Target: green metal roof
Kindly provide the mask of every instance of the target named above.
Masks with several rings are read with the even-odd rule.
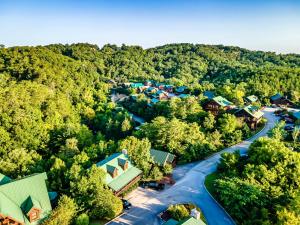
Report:
[[[38,200],[37,200],[31,196],[29,196],[22,205],[21,207],[23,211],[25,214],[26,216],[29,213],[32,208],[42,209],[41,208],[41,206]]]
[[[173,219],[168,220],[167,222],[163,223],[163,225],[207,225],[201,220],[202,219],[198,220],[193,217],[190,217],[180,222],[177,221]]]
[[[181,94],[177,96],[180,98],[187,98],[191,96],[188,94]]]
[[[212,91],[204,91],[203,95],[209,99],[212,99],[214,96],[214,92]]]
[[[0,173],[0,185],[5,184],[11,181],[11,178],[8,177]]]
[[[233,102],[228,101],[228,100],[221,96],[219,96],[212,98],[212,99],[221,106],[225,107],[233,104],[231,103]]]
[[[51,200],[51,201],[56,199],[58,196],[57,192],[48,192],[49,199]]]
[[[172,163],[175,157],[176,156],[170,153],[158,150],[152,149],[151,148],[150,153],[154,160],[154,162],[161,166],[163,166],[167,163]]]
[[[118,191],[128,184],[129,182],[142,173],[142,171],[137,168],[133,166],[128,157],[128,156],[122,153],[116,153],[96,164],[96,166],[102,168],[106,173],[106,184],[115,191]],[[128,161],[128,168],[124,171],[122,168],[119,164],[120,161]],[[113,178],[108,172],[110,171],[110,167],[111,168],[117,169],[117,176]]]
[[[27,225],[31,225],[36,224],[40,221],[44,219],[50,212],[52,210],[51,207],[46,185],[45,181],[47,178],[46,173],[42,173],[33,175],[20,179],[13,180],[8,183],[0,185],[0,213],[6,216],[9,216]],[[22,211],[22,206],[26,205],[29,197],[33,198],[32,199],[32,203],[41,209],[40,220],[34,223],[30,223]]]
[[[177,225],[178,223],[179,222],[173,219],[169,219],[169,220],[162,224],[163,225]]]
[[[278,99],[282,98],[282,95],[278,93],[274,95],[269,98],[274,101],[274,100],[278,100]]]
[[[16,220],[16,221],[21,223],[30,224],[29,222],[23,213],[19,205],[17,205],[14,201],[10,199],[4,194],[0,192],[0,213],[4,215],[5,216],[9,216]]]
[[[297,120],[300,119],[300,111],[298,112],[294,112],[293,115]]]
[[[247,97],[246,96],[246,100],[248,100],[250,102],[254,102],[258,101],[258,97],[254,95],[252,95]]]
[[[129,85],[133,88],[137,88],[142,87],[145,85],[142,83],[132,83]]]
[[[181,87],[177,87],[175,90],[176,92],[181,93],[185,91],[187,87],[185,86],[179,86]]]
[[[107,185],[111,188],[116,191],[118,191],[120,190],[129,183],[136,177],[140,175],[142,172],[142,171],[135,167],[131,167],[131,168],[126,170],[123,174],[117,177],[111,182]]]
[[[250,105],[245,107],[241,110],[244,110],[250,115],[255,118],[259,119],[260,118],[264,115],[264,113],[258,109],[258,107]]]
[[[193,217],[191,217],[187,219],[182,221],[183,222],[180,222],[176,225],[205,225],[205,224],[202,220],[198,220]]]

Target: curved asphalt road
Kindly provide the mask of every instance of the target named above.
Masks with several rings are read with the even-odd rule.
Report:
[[[249,139],[238,144],[223,150],[202,161],[177,167],[174,171],[173,175],[175,180],[177,180],[176,184],[166,189],[162,192],[158,192],[139,188],[132,192],[128,197],[133,206],[131,210],[127,211],[119,217],[108,223],[110,225],[115,225],[119,224],[126,225],[158,225],[160,222],[157,217],[158,214],[167,208],[169,204],[188,202],[192,202],[199,206],[203,212],[207,220],[208,225],[231,225],[235,224],[229,215],[225,211],[210,195],[207,191],[204,185],[205,177],[215,171],[222,152],[233,152],[236,150],[240,150],[242,154],[245,154],[252,142],[258,138],[267,134],[268,130],[275,126],[277,119],[273,113],[276,110],[272,108],[266,108],[264,111],[268,122],[263,130]]]

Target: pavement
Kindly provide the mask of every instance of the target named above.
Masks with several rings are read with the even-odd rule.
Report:
[[[236,150],[240,150],[241,154],[246,154],[249,147],[252,142],[260,137],[265,136],[269,130],[275,126],[277,119],[274,114],[275,108],[265,108],[264,111],[265,115],[264,116],[268,121],[263,130],[249,139],[233,146],[225,149],[211,156],[204,160],[176,167],[173,172],[173,176],[176,181],[174,185],[167,188],[163,191],[159,192],[153,190],[138,188],[132,192],[127,197],[134,207],[107,224],[110,225],[158,225],[162,223],[158,218],[158,214],[163,211],[171,204],[192,202],[200,207],[206,218],[208,225],[231,225],[236,224],[227,213],[212,197],[205,188],[204,183],[206,176],[216,171],[217,165],[221,157],[221,153],[226,152],[233,152]]]

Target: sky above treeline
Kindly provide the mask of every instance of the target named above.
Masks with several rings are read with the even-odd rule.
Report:
[[[102,46],[107,43],[120,45],[124,43],[128,45],[138,45],[148,48],[170,43],[221,44],[226,45],[237,46],[254,50],[274,51],[278,53],[300,53],[300,0],[161,0],[40,0],[0,0],[0,43],[6,46],[33,45],[44,45],[54,43],[70,43],[86,42]]]

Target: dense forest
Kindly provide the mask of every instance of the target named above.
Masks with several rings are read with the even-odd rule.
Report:
[[[282,225],[295,224],[300,224],[300,194],[299,190],[300,182],[300,159],[299,152],[293,151],[286,146],[285,139],[286,133],[283,128],[282,124],[279,124],[270,132],[269,137],[260,138],[251,145],[248,152],[248,156],[240,156],[239,152],[231,153],[223,153],[221,161],[218,167],[218,178],[215,182],[215,188],[214,192],[219,200],[239,224],[249,225],[252,224],[278,224]],[[297,131],[297,136],[299,136],[299,131]]]
[[[47,172],[49,189],[58,192],[62,195],[59,206],[55,210],[48,224],[57,224],[57,213],[65,214],[64,224],[68,224],[77,214],[80,221],[85,216],[110,219],[119,214],[122,209],[122,204],[119,198],[115,197],[105,184],[103,171],[93,165],[112,153],[121,151],[125,147],[133,161],[144,173],[144,179],[157,179],[169,172],[170,168],[152,167],[152,160],[149,153],[151,147],[171,152],[179,156],[182,163],[200,159],[224,147],[237,142],[251,135],[249,127],[233,115],[224,113],[217,118],[202,109],[201,103],[192,97],[187,99],[160,103],[148,115],[148,122],[138,131],[134,131],[134,122],[128,112],[110,100],[112,85],[111,80],[117,82],[154,80],[176,85],[186,85],[193,94],[201,99],[204,91],[211,90],[227,98],[237,104],[242,106],[244,97],[251,94],[257,95],[263,104],[268,104],[270,96],[278,92],[289,97],[292,101],[299,102],[300,96],[300,55],[293,54],[283,55],[269,52],[253,51],[235,47],[183,44],[174,44],[148,49],[144,49],[138,46],[124,46],[106,45],[101,48],[90,44],[76,44],[68,45],[54,44],[49,46],[0,48],[0,172],[13,178],[17,178],[37,172]]]

